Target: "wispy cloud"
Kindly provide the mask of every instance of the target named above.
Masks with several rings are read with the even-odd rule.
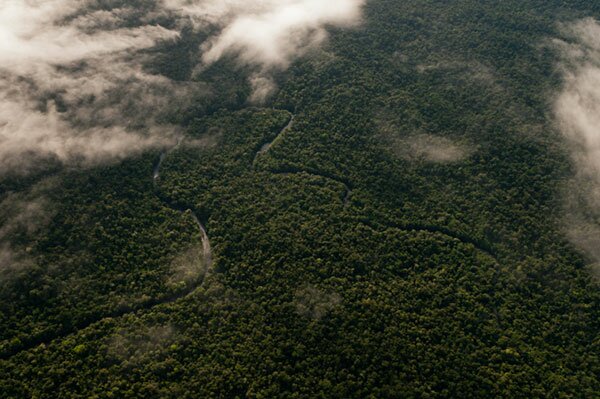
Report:
[[[246,1],[243,9],[230,16],[230,20],[219,35],[207,43],[203,59],[208,63],[218,60],[225,54],[235,53],[243,63],[258,64],[266,68],[276,67],[283,68],[287,67],[293,59],[301,55],[308,49],[322,43],[327,37],[325,26],[329,25],[340,26],[352,26],[359,20],[362,2],[357,0],[334,0],[325,2],[320,0],[286,0],[282,1]]]
[[[422,161],[434,163],[451,163],[461,161],[467,158],[472,151],[467,147],[444,137],[440,137],[428,134],[417,134],[417,135],[405,137],[407,138],[393,139],[389,140],[391,146],[390,150],[396,155],[406,160],[413,161]]]
[[[155,102],[167,103],[168,99],[160,99],[152,88],[171,88],[168,79],[149,75],[143,72],[135,52],[154,46],[159,42],[176,38],[178,33],[155,25],[126,26],[123,18],[129,11],[125,9],[97,10],[93,1],[51,0],[47,1],[7,1],[0,4],[0,166],[3,172],[27,169],[28,161],[33,155],[56,158],[64,162],[74,161],[86,163],[115,158],[121,158],[133,152],[164,143],[164,139],[145,130],[158,128],[155,123],[133,124],[135,118],[154,109],[148,106]],[[126,83],[129,89],[123,93],[122,88]]]
[[[317,321],[321,320],[326,315],[341,305],[342,299],[339,294],[331,291],[325,291],[311,285],[306,285],[297,289],[294,296],[294,303],[296,308],[296,312],[300,315],[311,319]]]
[[[181,109],[198,89],[192,82],[176,83],[166,77],[148,73],[143,66],[152,62],[146,50],[175,41],[180,37],[180,30],[192,22],[196,29],[210,34],[198,51],[199,68],[209,65],[226,56],[232,56],[239,64],[253,69],[250,80],[253,91],[250,101],[261,103],[276,90],[270,71],[287,68],[292,61],[325,40],[327,26],[350,26],[359,20],[363,0],[243,0],[147,0],[131,5],[123,1],[75,0],[7,0],[0,3],[0,174],[24,171],[41,157],[55,159],[65,163],[87,164],[122,158],[133,153],[172,142],[174,127],[163,122],[172,110]],[[167,21],[165,29],[158,21]]]
[[[30,244],[39,233],[49,224],[55,213],[54,208],[46,194],[54,187],[55,183],[53,179],[45,179],[28,190],[20,193],[7,193],[0,202],[0,283],[5,284],[13,279],[27,272],[34,263],[33,258],[29,256]]]
[[[255,72],[251,77],[253,92],[251,100],[255,102],[262,102],[276,89],[271,77],[270,71],[286,69],[296,59],[322,43],[328,38],[326,26],[349,27],[360,23],[362,8],[365,0],[214,0],[196,1],[184,0],[164,0],[168,8],[187,14],[199,26],[204,27],[208,25],[216,27],[218,32],[202,45],[202,65],[209,65],[226,56],[232,56],[242,65],[254,67]]]
[[[573,242],[596,260],[600,262],[600,52],[600,24],[591,17],[563,27],[569,41],[556,40],[554,44],[560,51],[562,57],[560,66],[564,76],[564,85],[555,102],[554,111],[560,129],[569,141],[576,171],[568,197],[568,225],[569,235]]]

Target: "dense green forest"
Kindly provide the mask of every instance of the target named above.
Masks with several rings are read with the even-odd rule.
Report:
[[[50,162],[35,173],[3,177],[0,189],[0,226],[10,226],[10,246],[27,254],[4,269],[0,297],[0,397],[229,398],[470,398],[591,398],[600,396],[600,288],[587,259],[569,243],[563,231],[563,189],[573,172],[569,153],[550,116],[553,96],[562,84],[555,50],[547,42],[564,36],[559,23],[600,16],[600,3],[587,0],[428,1],[371,0],[366,3],[362,25],[346,29],[330,28],[330,39],[275,76],[279,89],[265,106],[250,105],[249,72],[227,57],[197,74],[193,54],[208,32],[185,31],[177,42],[148,52],[147,70],[181,82],[206,82],[214,91],[168,117],[184,131],[182,141],[167,151],[148,151],[115,164],[73,169]],[[29,203],[36,226],[12,220],[10,203]],[[202,232],[205,227],[212,249],[212,265],[202,261]],[[47,200],[44,214],[37,217],[35,197]]]

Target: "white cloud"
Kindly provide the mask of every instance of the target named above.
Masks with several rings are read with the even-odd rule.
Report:
[[[32,154],[53,157],[64,162],[76,161],[86,163],[122,157],[148,147],[164,144],[162,137],[133,129],[126,120],[136,115],[124,115],[122,111],[123,97],[109,96],[124,82],[129,83],[135,94],[135,87],[170,86],[170,82],[143,73],[138,62],[127,58],[136,51],[151,47],[160,41],[174,39],[178,34],[158,26],[119,27],[123,10],[86,12],[91,3],[86,1],[59,0],[39,1],[10,1],[0,2],[0,164],[3,172],[25,169]],[[66,109],[59,112],[56,102],[58,97]],[[149,102],[140,96],[140,104]],[[92,29],[99,26],[112,29]],[[147,128],[155,128],[154,124],[148,124]]]
[[[274,84],[266,75],[273,69],[285,69],[298,57],[302,56],[310,49],[322,44],[327,38],[326,26],[350,27],[360,22],[364,0],[203,0],[165,0],[166,7],[187,15],[199,26],[203,27],[209,25],[218,27],[219,33],[203,44],[202,60],[205,65],[209,65],[228,55],[235,56],[242,65],[248,65],[260,68],[261,74],[252,76],[251,81],[254,91],[251,101],[262,102],[274,91]]]
[[[347,26],[355,24],[360,18],[362,1],[352,0],[334,0],[330,1],[314,0],[290,0],[286,1],[256,1],[254,7],[250,6],[248,11],[235,15],[219,35],[209,42],[202,59],[208,63],[214,62],[227,53],[237,53],[241,61],[250,64],[259,64],[266,68],[274,67],[285,68],[294,58],[304,53],[306,49],[322,43],[327,36],[325,29],[326,25]]]
[[[152,22],[158,16],[179,20],[182,28],[190,19],[198,29],[217,33],[206,41],[199,51],[204,65],[210,64],[226,55],[234,55],[244,65],[251,65],[255,68],[250,81],[254,91],[249,101],[264,102],[276,89],[270,73],[272,69],[283,69],[308,49],[323,42],[327,36],[325,26],[349,26],[359,21],[363,0],[158,0],[150,0],[142,7],[129,6],[123,1],[103,2],[95,0],[3,0],[0,5],[0,174],[26,168],[33,162],[32,155],[50,157],[64,162],[91,163],[122,158],[132,153],[171,142],[173,127],[159,123],[162,115],[167,115],[171,109],[181,108],[197,89],[190,81],[184,84],[144,72],[142,66],[147,59],[143,51],[178,38],[178,28],[167,29]]]
[[[274,93],[276,89],[276,85],[274,81],[270,78],[265,76],[259,75],[254,75],[250,78],[250,82],[252,89],[252,94],[249,100],[253,103],[263,103]]]
[[[568,197],[568,224],[569,236],[573,242],[594,258],[600,262],[600,225],[596,221],[600,215],[600,25],[595,19],[586,19],[563,28],[572,41],[555,41],[555,45],[562,53],[561,67],[565,79],[563,87],[555,102],[554,111],[560,129],[569,141],[574,163],[577,168]]]
[[[41,2],[10,1],[0,4],[0,69],[17,70],[21,73],[36,73],[38,68],[43,68],[49,65],[64,64],[90,58],[94,58],[126,50],[152,47],[158,40],[175,38],[177,34],[158,26],[145,26],[102,31],[86,32],[90,24],[100,16],[105,20],[114,20],[119,17],[110,12],[93,12],[88,15],[81,16],[68,24],[61,24],[61,21],[77,11],[82,11],[79,7],[85,6],[86,2],[63,0],[53,0]]]

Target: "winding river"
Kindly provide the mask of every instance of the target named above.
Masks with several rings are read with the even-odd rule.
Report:
[[[212,270],[212,250],[209,238],[205,227],[193,209],[189,208],[182,209],[168,200],[161,198],[163,204],[170,208],[179,212],[184,212],[189,211],[198,227],[200,232],[203,251],[203,265],[206,270],[206,274],[209,274]],[[161,153],[153,171],[153,179],[155,188],[157,188],[160,177],[161,168],[167,155],[171,152],[175,150],[181,145],[182,140],[181,138],[174,147]]]
[[[272,174],[287,175],[298,174],[303,173],[312,176],[323,178],[338,183],[344,187],[344,195],[342,199],[342,202],[345,208],[349,205],[352,193],[352,189],[348,183],[338,178],[315,172],[304,170],[295,170],[293,171],[271,171]],[[291,114],[288,122],[286,126],[282,128],[275,138],[268,142],[264,143],[256,153],[252,163],[252,168],[255,169],[257,162],[261,156],[265,155],[278,140],[280,140],[283,135],[293,127],[295,120],[295,114]]]
[[[274,139],[270,141],[263,144],[254,157],[252,165],[255,166],[257,161],[258,161],[259,157],[267,153],[274,143],[280,139],[285,133],[293,127],[295,119],[295,115],[291,114],[290,118],[287,124],[277,135]]]
[[[60,329],[56,331],[24,341],[21,345],[5,350],[0,353],[0,360],[8,359],[22,352],[32,349],[41,345],[47,345],[57,340],[65,338],[82,330],[102,321],[111,318],[118,318],[144,310],[149,310],[157,306],[174,302],[191,294],[203,283],[208,275],[212,273],[213,269],[212,251],[210,241],[205,227],[192,209],[183,209],[169,201],[161,198],[164,204],[169,208],[183,213],[189,211],[198,227],[200,232],[200,237],[203,250],[203,265],[205,272],[202,277],[197,279],[195,283],[190,284],[184,290],[158,298],[153,298],[140,304],[132,305],[129,304],[108,312],[101,317],[90,317],[75,324],[68,326],[64,326]],[[177,144],[170,149],[162,152],[154,167],[152,176],[155,189],[157,189],[162,165],[168,154],[173,151],[180,145],[182,140],[180,139]]]
[[[205,227],[193,209],[178,206],[170,200],[158,195],[159,183],[161,176],[161,169],[168,154],[177,149],[183,143],[181,138],[173,147],[162,152],[154,166],[152,176],[154,186],[158,196],[166,207],[181,213],[189,212],[199,229],[203,253],[203,265],[205,269],[204,275],[195,282],[182,291],[159,298],[154,298],[137,305],[128,305],[112,311],[99,318],[93,317],[49,334],[29,340],[20,345],[0,353],[0,359],[7,359],[22,352],[36,347],[42,344],[48,344],[56,340],[64,338],[103,320],[120,317],[143,310],[148,310],[156,306],[173,302],[194,292],[213,271],[213,264],[211,244]],[[440,234],[467,244],[471,244],[475,249],[491,258],[498,264],[497,255],[490,245],[444,227],[409,223],[407,224],[385,223],[381,224],[363,220],[361,223],[374,230],[387,229],[396,229],[406,231],[420,231]],[[349,182],[335,176],[308,170],[296,169],[298,170],[271,171],[272,174],[288,175],[297,174],[304,174],[329,180],[343,186],[345,191],[341,199],[345,208],[350,204],[352,193],[352,188]],[[295,117],[292,113],[289,121],[273,140],[263,144],[256,154],[252,163],[253,170],[259,158],[267,153],[275,142],[294,126]]]

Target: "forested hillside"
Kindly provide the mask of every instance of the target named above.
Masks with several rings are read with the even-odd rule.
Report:
[[[116,162],[77,168],[46,158],[28,173],[0,175],[0,276],[0,397],[11,398],[154,398],[472,398],[591,398],[600,396],[600,289],[594,259],[579,251],[565,233],[565,193],[576,168],[553,115],[553,103],[564,82],[556,40],[571,41],[563,26],[585,18],[600,18],[600,3],[587,0],[530,0],[484,1],[368,0],[360,25],[328,28],[330,38],[292,63],[288,69],[273,72],[277,90],[264,103],[250,102],[252,67],[241,67],[232,55],[199,70],[194,53],[211,32],[189,28],[174,41],[146,51],[144,71],[204,89],[160,118],[178,128],[179,136],[159,149],[147,149]],[[16,255],[3,257],[5,247]]]

